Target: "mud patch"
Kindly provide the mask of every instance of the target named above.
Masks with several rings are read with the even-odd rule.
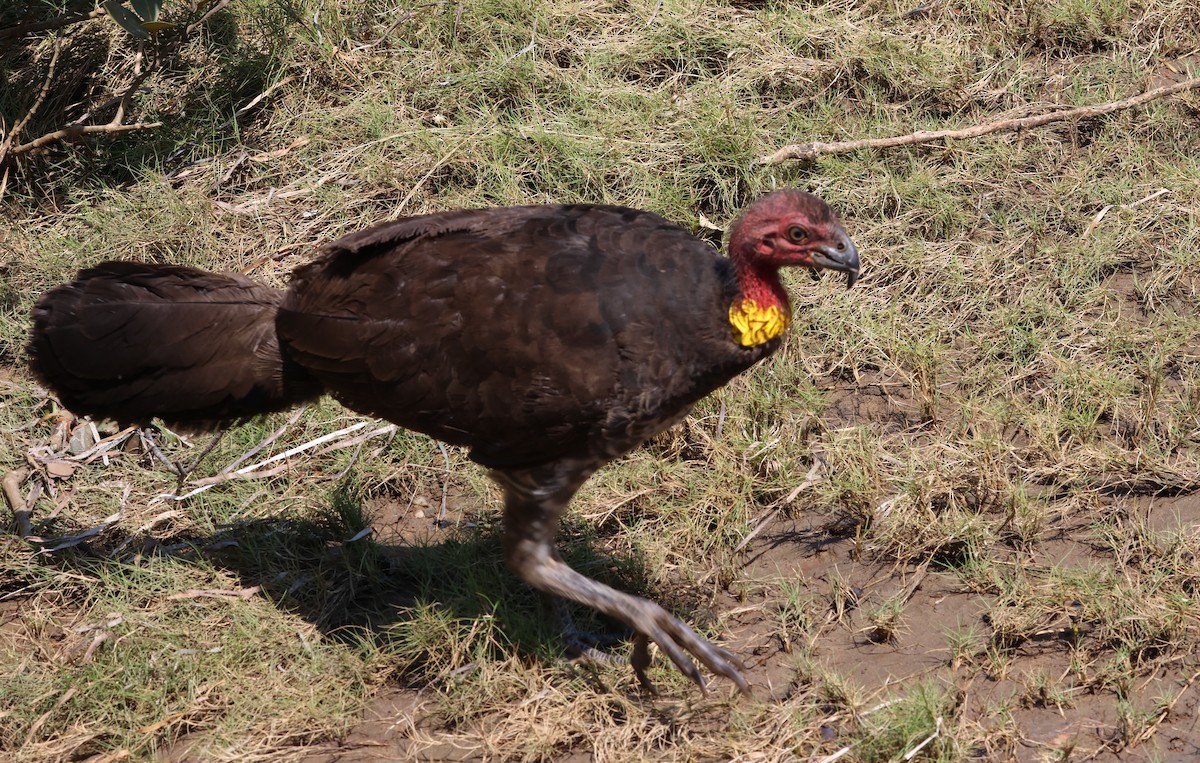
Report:
[[[830,518],[808,513],[792,517],[782,516],[753,543],[735,589],[718,597],[712,608],[723,616],[722,642],[743,658],[757,701],[782,705],[800,687],[825,681],[839,681],[867,705],[888,703],[918,682],[935,685],[955,696],[957,722],[984,731],[985,746],[971,750],[972,759],[1026,761],[1077,758],[1098,761],[1190,761],[1200,754],[1200,674],[1192,662],[1178,658],[1140,672],[1120,698],[1111,688],[1081,680],[1068,603],[1031,633],[1011,643],[996,640],[995,595],[970,588],[954,570],[894,564],[865,555],[854,537],[842,536]],[[305,758],[307,763],[359,763],[382,760],[485,760],[485,732],[440,736],[481,743],[470,749],[438,742],[441,724],[419,691],[393,689],[375,699],[346,738]],[[1084,569],[1114,565],[1114,558],[1096,539],[1094,513],[1062,516],[1058,526],[1047,528],[1032,551],[995,549],[995,563],[1029,570]],[[1200,496],[1113,500],[1104,510],[1138,517],[1155,532],[1186,532],[1200,526]],[[900,617],[880,634],[879,611],[890,602],[902,602]],[[427,528],[408,508],[394,525],[415,521]],[[592,755],[579,751],[555,759],[588,760]],[[1003,655],[994,663],[983,657],[989,648]],[[667,698],[646,697],[636,700],[657,705]],[[829,728],[830,741],[837,743],[838,728]],[[417,531],[397,529],[403,538]]]
[[[424,741],[436,730],[437,722],[428,712],[418,692],[391,690],[374,699],[362,714],[362,719],[345,738],[326,751],[317,752],[303,759],[307,763],[372,763],[395,760],[463,761],[478,758],[478,751]]]

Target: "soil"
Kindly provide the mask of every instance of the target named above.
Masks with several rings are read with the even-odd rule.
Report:
[[[915,679],[953,687],[959,697],[961,721],[1001,730],[1007,723],[1010,745],[1004,749],[973,751],[973,759],[1041,762],[1071,744],[1074,758],[1104,763],[1152,761],[1169,763],[1200,760],[1200,682],[1188,666],[1168,664],[1143,679],[1129,698],[1136,706],[1148,709],[1159,696],[1178,696],[1167,716],[1133,745],[1118,744],[1120,720],[1114,693],[1075,686],[1062,706],[1039,696],[1029,688],[1036,676],[1070,676],[1069,617],[1046,623],[1045,631],[1014,648],[1004,676],[992,676],[975,666],[955,665],[945,633],[971,627],[988,634],[987,599],[965,588],[952,574],[928,569],[903,570],[857,558],[854,539],[842,536],[820,516],[779,517],[754,543],[746,557],[741,597],[728,593],[714,602],[714,610],[725,613],[727,626],[723,643],[744,659],[756,700],[770,702],[785,699],[795,678],[794,638],[814,644],[817,662],[867,694],[885,702],[892,687],[910,686]],[[413,737],[435,738],[439,721],[415,691],[395,689],[378,695],[343,741],[304,758],[305,763],[364,763],[391,760],[459,761],[481,759],[478,750],[413,745]],[[814,633],[782,634],[777,617],[779,583],[801,581],[810,593],[830,599],[830,614]],[[439,531],[429,517],[436,513],[441,496],[425,496],[419,518],[412,506],[384,500],[375,506],[378,527],[394,540],[429,539]],[[1026,565],[1086,566],[1105,563],[1082,525],[1058,528]],[[1200,525],[1200,494],[1161,499],[1122,499],[1155,530]],[[907,591],[901,626],[889,640],[873,640],[866,614],[874,604]],[[835,585],[858,592],[857,605],[834,610],[832,590]],[[996,717],[993,708],[1015,697],[1025,697],[1007,717]],[[582,752],[569,760],[590,760]]]

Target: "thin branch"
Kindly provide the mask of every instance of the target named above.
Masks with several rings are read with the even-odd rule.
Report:
[[[821,454],[816,454],[812,466],[803,481],[795,488],[789,494],[783,501],[769,512],[743,539],[732,552],[734,556],[747,546],[763,530],[771,524],[783,506],[791,503],[804,491],[823,481],[828,468],[824,458]]]
[[[248,111],[275,92],[279,88],[295,80],[294,75],[290,75],[273,84],[257,96],[235,111],[234,115],[223,124],[220,129],[224,130],[234,124],[237,118]]]
[[[32,22],[0,30],[0,40],[21,36],[30,33],[57,29],[101,17],[107,14],[103,8],[98,8],[88,13],[65,15],[49,20],[40,22]]]
[[[906,135],[828,143],[814,142],[784,146],[772,154],[758,158],[757,163],[772,165],[795,159],[813,162],[818,156],[844,154],[864,149],[885,148],[926,143],[941,140],[956,140],[974,138],[998,132],[1028,129],[1059,121],[1099,116],[1140,106],[1149,102],[1200,87],[1200,76],[1170,85],[1153,89],[1132,97],[1097,105],[1072,108],[1023,118],[1000,120],[967,128],[932,131],[919,131]]]
[[[113,117],[107,124],[114,127],[120,126],[124,119],[126,110],[133,96],[145,80],[155,70],[152,68],[146,68],[137,74],[132,82],[122,95],[118,104],[117,109]],[[138,59],[142,58],[139,52]]]
[[[114,134],[161,127],[162,122],[154,122],[114,126],[109,124],[99,125],[73,126],[49,133],[27,143],[12,149],[9,155],[14,156],[24,154],[60,140],[70,140],[89,134]]]
[[[401,217],[406,206],[411,201],[421,188],[440,168],[453,159],[466,144],[483,132],[480,128],[458,142],[437,161],[424,176],[414,183],[407,195],[401,200],[387,219],[395,220]]]
[[[226,589],[195,589],[165,597],[169,600],[183,600],[208,597],[209,598],[237,598],[248,599],[260,593],[261,586],[255,585],[248,587],[230,590]]]
[[[154,434],[154,430],[150,427],[142,427],[138,432],[143,446],[148,449],[152,456],[167,467],[170,472],[178,476],[182,475],[182,467],[168,458],[158,445]]]
[[[287,469],[289,464],[281,464],[274,470],[260,470],[263,466],[286,459],[339,437],[369,426],[371,421],[363,421],[334,432],[327,434],[251,465],[232,471],[226,470],[215,476],[194,480],[191,484],[199,486],[189,492],[181,495],[160,494],[148,502],[152,505],[164,500],[180,501],[205,491],[220,483],[232,480],[272,476]]]
[[[202,25],[218,12],[229,4],[229,0],[215,0],[207,11],[199,18],[190,24],[185,29],[185,36],[189,36],[196,32]]]
[[[21,130],[32,117],[45,99],[52,81],[61,46],[61,40],[55,40],[54,49],[46,79],[35,102],[23,119],[14,126],[4,141],[0,143],[0,163],[4,163],[6,159],[34,151],[56,142],[74,140],[91,134],[114,134],[162,127],[162,122],[139,122],[132,124],[122,124],[132,99],[146,79],[161,68],[162,62],[155,56],[154,64],[145,68],[136,67],[136,77],[118,98],[116,111],[112,119],[106,124],[88,125],[72,124],[48,133],[26,143],[14,146]],[[53,29],[105,15],[106,11],[99,9],[85,15],[65,16],[46,22],[41,22],[0,30],[0,39],[31,32]],[[186,28],[185,33],[190,35],[215,14],[228,5],[229,0],[213,0],[208,9],[202,16]],[[142,59],[139,52],[138,63]]]
[[[936,724],[934,732],[915,747],[908,751],[902,758],[906,761],[910,761],[918,753],[941,735],[943,719],[940,715],[936,719]]]
[[[371,49],[385,41],[390,34],[400,25],[416,16],[416,10],[409,10],[401,15],[379,35],[375,41],[368,43],[362,43],[356,44],[352,47],[352,51],[357,52]],[[436,3],[428,3],[418,7],[418,9],[430,7]]]
[[[444,444],[439,441],[437,443],[445,462],[446,472],[442,480],[442,490],[441,501],[437,520],[439,523],[444,520],[447,508],[449,482],[452,470],[451,464],[447,450]]]
[[[4,161],[8,156],[17,154],[20,147],[13,148],[12,144],[17,140],[23,128],[32,118],[43,103],[49,91],[61,50],[61,38],[54,40],[52,55],[50,60],[46,77],[36,98],[24,116],[16,123],[0,145],[0,162]]]
[[[8,157],[19,156],[59,141],[76,139],[89,134],[112,134],[160,127],[162,122],[144,123],[140,122],[128,125],[121,124],[130,100],[145,80],[155,69],[147,68],[136,76],[121,96],[114,116],[108,123],[97,125],[70,125],[43,135],[29,142],[11,147],[0,145],[0,161]],[[48,90],[60,48],[60,42],[56,40],[54,54],[51,60],[49,72],[41,93],[23,120],[15,126],[9,137],[9,141],[14,140],[22,127],[40,106]]]
[[[232,472],[243,463],[253,457],[280,438],[290,426],[294,424],[306,412],[308,405],[304,404],[296,409],[284,424],[219,472],[220,475]]]

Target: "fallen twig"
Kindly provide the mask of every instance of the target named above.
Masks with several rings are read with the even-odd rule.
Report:
[[[245,471],[241,470],[231,473],[225,473],[211,477],[194,480],[190,484],[198,486],[188,492],[181,494],[175,494],[165,493],[157,496],[150,501],[150,505],[166,500],[182,501],[208,490],[218,484],[235,479],[260,479],[276,476],[285,472],[290,468],[290,464],[284,463],[270,469],[254,471]]]
[[[9,157],[18,156],[41,148],[56,142],[73,140],[86,135],[101,134],[114,134],[160,127],[162,122],[122,124],[126,108],[130,99],[143,82],[154,70],[148,69],[138,74],[122,96],[113,119],[104,124],[84,125],[72,125],[50,132],[23,144],[8,147],[0,156],[0,160]],[[40,104],[44,95],[44,91],[31,110],[30,116]],[[47,76],[47,86],[51,79]]]
[[[936,719],[935,731],[915,747],[908,751],[903,758],[906,761],[910,761],[924,748],[940,736],[943,722],[943,718],[939,715]]]
[[[1076,107],[1022,118],[1000,120],[966,128],[931,131],[919,131],[905,135],[827,143],[818,141],[784,146],[772,154],[758,158],[756,163],[771,165],[791,160],[813,161],[819,156],[844,154],[864,149],[885,148],[926,143],[941,140],[957,140],[973,138],[998,132],[1014,131],[1042,126],[1053,122],[1099,116],[1139,106],[1149,102],[1200,87],[1200,76],[1170,85],[1153,89],[1132,97],[1091,106]]]
[[[194,21],[185,28],[185,36],[190,36],[197,31],[200,27],[217,13],[229,4],[229,0],[215,0],[201,17]]]
[[[62,456],[66,460],[70,460],[82,463],[89,463],[125,442],[138,429],[135,427],[128,427],[106,438],[100,439],[89,449],[75,456]]]
[[[163,64],[156,56],[155,65],[142,69],[140,52],[134,68],[134,79],[121,95],[106,102],[106,106],[116,99],[118,105],[114,117],[105,124],[70,124],[21,144],[17,143],[21,131],[43,103],[52,83],[62,43],[61,39],[56,39],[45,82],[28,112],[14,127],[0,144],[0,162],[32,152],[58,142],[76,140],[88,135],[115,134],[161,127],[161,122],[136,122],[124,125],[125,116],[131,100],[147,77],[161,69]],[[53,29],[101,17],[107,12],[99,8],[88,13],[64,15],[46,22],[37,22],[0,30],[0,40],[21,36],[28,33]],[[204,15],[186,28],[185,35],[190,35],[217,12],[228,4],[228,0],[214,0]],[[290,81],[289,76],[243,108],[249,108],[285,82]],[[0,182],[0,191],[7,182],[7,172]]]
[[[351,49],[354,52],[358,52],[371,49],[383,42],[391,33],[403,23],[411,19],[416,16],[416,10],[410,10],[403,13],[377,37],[375,41],[368,43],[361,43],[353,45]],[[431,7],[436,3],[429,3],[418,7],[418,9]]]
[[[339,170],[328,174],[318,179],[315,184],[306,187],[280,191],[274,188],[270,189],[266,195],[235,205],[220,201],[213,201],[214,205],[223,210],[233,213],[249,213],[268,205],[277,200],[282,200],[311,193],[327,183],[337,179],[347,173]]]
[[[233,116],[222,125],[220,129],[231,127],[236,119],[270,96],[278,89],[290,83],[295,80],[295,76],[289,75],[271,85],[265,90],[235,111]]]
[[[161,494],[150,500],[150,506],[165,500],[180,501],[205,491],[218,484],[235,479],[243,479],[273,475],[287,469],[286,463],[273,470],[257,471],[262,467],[288,458],[370,425],[370,421],[363,421],[334,432],[327,434],[251,465],[240,468],[234,471],[225,471],[215,476],[193,481],[191,484],[199,486],[183,495]]]
[[[1171,700],[1161,707],[1158,713],[1150,720],[1146,726],[1128,746],[1132,747],[1142,743],[1151,738],[1168,718],[1178,702],[1183,696],[1200,677],[1200,671],[1197,671],[1189,678]]]
[[[442,480],[442,492],[439,512],[436,519],[439,523],[444,520],[447,508],[448,491],[451,472],[451,464],[447,450],[444,444],[438,441],[436,443],[444,459],[445,463],[446,472]]]
[[[179,477],[181,477],[183,472],[180,466],[168,458],[158,445],[152,428],[145,427],[138,430],[139,437],[142,445],[150,453],[159,461],[166,466],[169,471]]]
[[[243,463],[253,457],[280,438],[307,410],[308,405],[302,405],[296,409],[284,424],[222,470],[221,474],[232,472]]]
[[[834,753],[823,758],[817,763],[833,763],[843,757],[851,751],[854,745],[850,745],[842,748]]]
[[[1106,205],[1096,214],[1080,236],[1081,240],[1086,240],[1096,229],[1108,213],[1114,209],[1114,205]],[[1129,209],[1159,197],[1163,195],[1171,193],[1170,189],[1163,188],[1137,201],[1128,204],[1116,205],[1115,209]]]
[[[366,433],[349,439],[337,442],[318,451],[317,455],[323,455],[337,450],[355,446],[360,446],[368,440],[372,439],[381,435],[391,434],[399,430],[398,426],[394,424],[388,424]]]
[[[196,469],[207,455],[209,455],[215,447],[229,430],[229,427],[224,427],[215,435],[191,464],[184,468],[184,475],[189,474]]]
[[[55,712],[69,701],[77,692],[78,686],[72,686],[65,691],[58,699],[54,707],[44,713],[31,725],[24,742],[24,747],[28,748],[40,729],[45,723]]]
[[[771,524],[783,506],[792,502],[802,492],[810,488],[823,480],[825,471],[827,467],[822,456],[818,454],[814,458],[814,462],[804,480],[778,505],[774,508],[745,536],[732,553],[737,554],[749,544],[763,530]]]
[[[414,184],[408,193],[399,203],[388,217],[389,221],[398,219],[404,214],[404,209],[428,180],[443,166],[456,156],[465,145],[479,135],[482,130],[476,130],[466,137],[459,141],[436,162],[425,175]]]
[[[326,434],[259,462],[251,466],[244,467],[233,473],[243,473],[274,462],[285,459],[335,439],[341,436],[359,430],[373,423],[365,420],[348,427]]]
[[[169,600],[184,600],[198,598],[236,598],[247,599],[253,597],[261,591],[261,586],[255,585],[248,587],[234,590],[222,589],[195,589],[165,597]]]

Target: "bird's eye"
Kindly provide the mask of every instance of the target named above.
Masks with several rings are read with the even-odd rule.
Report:
[[[800,243],[808,238],[808,232],[804,227],[794,225],[788,227],[786,231],[787,238],[794,243]]]

